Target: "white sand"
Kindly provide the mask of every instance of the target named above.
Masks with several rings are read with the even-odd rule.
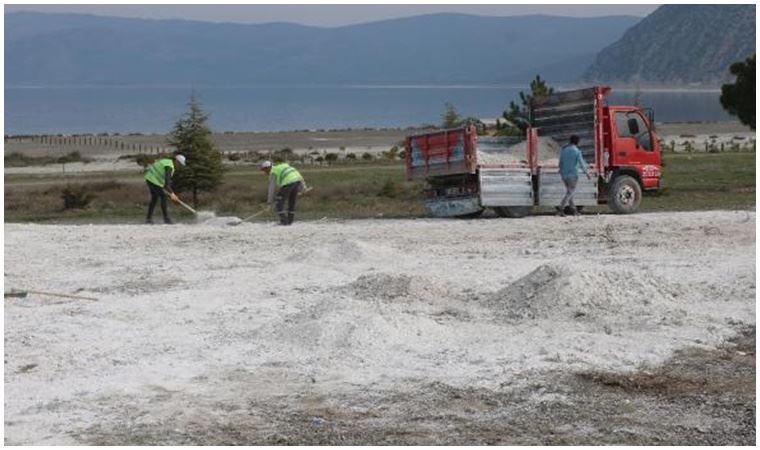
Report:
[[[245,411],[246,398],[290,400],[312,395],[388,390],[414,395],[415,385],[435,381],[462,387],[524,386],[536,372],[604,369],[617,371],[634,370],[663,361],[680,347],[720,345],[742,323],[755,324],[755,212],[710,212],[588,216],[578,218],[532,217],[520,220],[411,220],[299,222],[290,227],[245,223],[234,227],[205,224],[166,227],[130,226],[72,226],[5,224],[5,287],[75,293],[100,298],[95,302],[34,295],[5,301],[5,444],[74,444],[76,435],[91,426],[120,427],[127,416],[131,424],[165,422],[180,428],[223,410]]]

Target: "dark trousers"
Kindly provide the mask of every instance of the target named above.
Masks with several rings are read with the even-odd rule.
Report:
[[[166,223],[173,223],[169,217],[167,207],[167,197],[165,192],[162,187],[156,185],[146,180],[151,196],[147,215],[146,222],[152,222],[152,215],[157,202],[160,198],[160,203],[164,221]]]
[[[288,225],[292,224],[294,220],[296,201],[300,186],[300,181],[283,186],[278,192],[276,198],[276,209],[279,216],[281,225]],[[287,202],[287,209],[284,208],[286,200]]]

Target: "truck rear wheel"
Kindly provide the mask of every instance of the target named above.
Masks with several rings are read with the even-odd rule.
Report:
[[[640,185],[633,177],[626,175],[622,175],[615,178],[611,186],[609,193],[609,205],[613,212],[620,214],[630,214],[636,212],[639,208],[642,196],[642,191]]]
[[[495,207],[493,208],[495,212],[499,217],[506,218],[522,218],[530,214],[531,210],[531,206],[514,206],[510,207]]]

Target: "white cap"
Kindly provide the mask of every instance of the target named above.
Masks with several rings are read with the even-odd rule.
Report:
[[[259,168],[262,169],[268,168],[272,167],[272,162],[268,160],[265,160],[259,164]]]
[[[186,159],[184,155],[180,154],[179,154],[175,156],[175,159],[183,166],[187,165],[186,164]]]

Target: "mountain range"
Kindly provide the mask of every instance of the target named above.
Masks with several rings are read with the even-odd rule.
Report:
[[[435,14],[331,28],[276,23],[251,25],[174,20],[151,20],[71,14],[18,13],[5,14],[5,81],[7,85],[41,85],[230,84],[525,84],[537,74],[556,83],[573,82],[583,73],[601,49],[619,38],[641,18],[629,16],[582,18],[543,16],[486,17],[461,14]]]
[[[733,79],[728,69],[732,63],[743,60],[755,53],[756,33],[755,5],[663,5],[632,27],[617,41],[600,52],[591,66],[583,75],[583,80],[630,83],[704,84],[716,85]]]
[[[498,17],[457,14],[435,14],[330,28],[299,25],[290,23],[241,24],[172,20],[151,20],[74,14],[10,13],[5,15],[5,83],[11,86],[40,85],[400,85],[507,84],[524,86],[538,74],[552,84],[592,83],[681,85],[693,84],[714,86],[731,79],[728,66],[755,53],[755,5],[663,5],[645,18],[626,16],[579,18],[538,15]]]

